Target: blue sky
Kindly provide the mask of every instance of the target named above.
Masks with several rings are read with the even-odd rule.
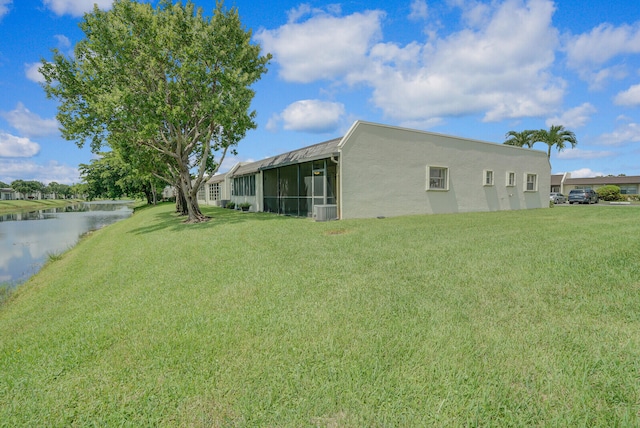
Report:
[[[267,74],[254,86],[258,128],[249,132],[238,148],[238,156],[224,161],[223,170],[240,161],[256,160],[340,136],[358,119],[501,143],[509,130],[540,129],[558,123],[575,132],[579,143],[576,149],[551,153],[552,173],[571,172],[574,177],[614,174],[640,175],[640,8],[635,0],[603,1],[563,0],[495,0],[396,1],[350,0],[335,3],[276,0],[264,4],[253,0],[225,1],[226,7],[237,6],[244,26],[253,31],[253,40],[274,56]],[[0,0],[0,182],[20,179],[71,184],[79,181],[78,164],[91,161],[91,152],[61,138],[55,118],[57,103],[46,99],[37,69],[40,59],[50,59],[52,47],[71,54],[74,44],[84,36],[78,27],[82,14],[90,8],[88,0]],[[194,2],[210,13],[216,2],[199,0]],[[96,0],[100,8],[109,8],[111,0]]]

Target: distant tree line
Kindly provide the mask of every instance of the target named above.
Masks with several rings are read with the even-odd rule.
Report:
[[[65,199],[77,196],[82,196],[85,192],[85,185],[81,184],[66,185],[55,182],[51,182],[45,185],[44,183],[34,180],[22,180],[18,179],[9,184],[0,181],[0,188],[10,188],[26,197],[34,196],[39,193],[43,195],[55,195],[55,198],[60,199]]]

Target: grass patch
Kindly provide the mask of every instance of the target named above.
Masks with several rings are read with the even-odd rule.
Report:
[[[0,214],[5,214],[23,211],[31,211],[52,208],[59,207],[63,207],[67,205],[73,204],[83,201],[78,199],[73,199],[59,200],[50,199],[46,200],[4,200],[0,201]]]
[[[205,207],[211,222],[184,226],[169,204],[137,211],[134,217],[95,232],[16,290],[10,302],[0,309],[0,421],[9,426],[159,425],[164,426],[548,426],[633,426],[640,425],[640,244],[631,238],[640,232],[636,210],[605,207],[423,216],[317,223],[307,220]],[[609,233],[615,226],[625,224],[624,233]]]

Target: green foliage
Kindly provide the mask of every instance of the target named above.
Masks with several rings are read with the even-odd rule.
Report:
[[[252,204],[247,202],[243,202],[238,204],[238,208],[242,209],[243,210],[248,210],[251,206]]]
[[[599,198],[605,201],[620,201],[625,199],[620,193],[620,187],[613,185],[606,185],[596,189],[596,193],[598,194]]]
[[[563,151],[567,144],[570,144],[573,149],[577,144],[577,139],[574,133],[571,131],[564,129],[564,126],[558,125],[552,125],[548,131],[543,129],[536,131],[532,134],[532,145],[538,142],[542,142],[548,146],[548,157],[550,157],[552,147],[556,147],[558,151]]]
[[[45,190],[45,185],[38,181],[34,181],[16,180],[11,183],[11,188],[16,191],[22,194],[26,198],[33,196],[38,192]]]
[[[397,426],[410,427],[637,426],[639,410],[640,308],[640,247],[629,237],[639,235],[638,207],[597,206],[590,209],[551,209],[322,222],[257,213],[242,214],[212,207],[202,209],[216,221],[186,227],[168,204],[138,211],[134,217],[96,232],[32,278],[0,311],[0,426],[215,426],[340,427]],[[611,224],[625,225],[624,233],[610,233]]]
[[[511,145],[519,147],[526,147],[531,148],[533,144],[532,137],[536,131],[530,130],[526,130],[521,132],[511,131],[508,132],[505,137],[507,138],[503,144],[507,145]]]
[[[140,164],[134,166],[142,172],[160,176],[176,185],[184,195],[190,222],[204,220],[197,203],[197,191],[206,174],[213,175],[229,150],[233,152],[248,130],[256,127],[255,112],[249,110],[255,92],[250,88],[265,72],[271,55],[261,56],[259,46],[251,42],[251,32],[243,29],[236,9],[224,10],[221,1],[209,18],[190,1],[173,4],[168,0],[161,0],[155,8],[150,4],[126,0],[116,0],[109,11],[102,11],[95,7],[93,12],[85,15],[80,26],[86,37],[76,45],[73,56],[68,57],[56,50],[52,61],[43,62],[42,71],[46,81],[45,88],[48,96],[60,100],[57,117],[60,122],[63,136],[81,146],[88,140],[94,152],[98,152],[107,144],[113,151],[120,151],[125,159],[140,159]],[[193,169],[197,171],[193,181],[190,173]]]
[[[235,207],[236,205],[234,201],[229,201],[228,203],[227,201],[226,208],[231,209],[235,209]]]
[[[577,144],[577,139],[574,133],[559,125],[552,125],[549,130],[542,129],[538,130],[526,130],[521,132],[513,131],[509,131],[506,135],[507,140],[502,144],[512,145],[520,147],[527,147],[531,148],[535,143],[540,142],[545,143],[548,147],[548,156],[550,159],[551,149],[555,146],[560,151],[564,150],[568,143],[573,149]]]

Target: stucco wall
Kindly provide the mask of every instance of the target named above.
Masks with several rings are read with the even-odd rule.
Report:
[[[343,219],[430,213],[445,213],[542,208],[549,207],[550,165],[544,152],[441,135],[363,122],[358,122],[350,131],[341,144],[340,160],[341,192],[340,214]],[[449,176],[449,191],[426,191],[428,166],[448,167]],[[524,191],[527,172],[537,174],[537,192]],[[492,170],[494,175],[494,186],[484,186],[484,170]],[[507,171],[515,172],[517,184],[513,187],[506,187]]]

